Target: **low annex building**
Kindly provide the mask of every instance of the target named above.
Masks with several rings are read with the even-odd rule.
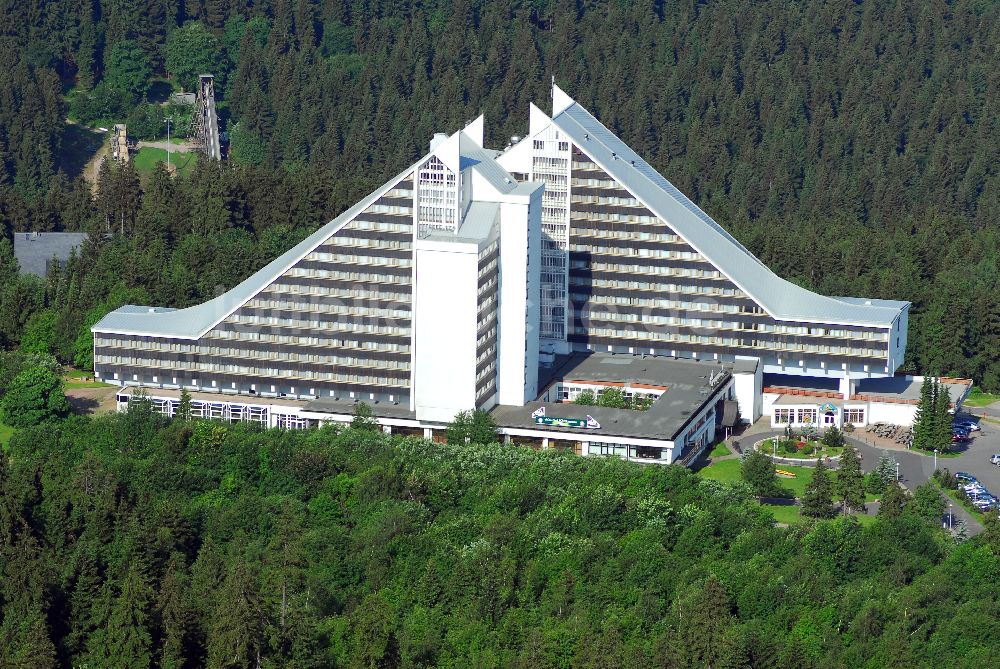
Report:
[[[828,428],[832,426],[843,428],[847,423],[860,428],[873,423],[886,423],[898,425],[911,425],[915,419],[924,376],[903,376],[863,379],[851,384],[846,392],[822,380],[811,380],[805,384],[801,378],[776,376],[768,378],[768,385],[763,388],[763,401],[766,415],[770,415],[772,427],[803,427]],[[972,381],[968,379],[940,378],[940,382],[948,391],[953,406],[958,409],[971,391]]]
[[[349,416],[356,401],[370,403],[384,427],[433,436],[460,411],[491,410],[509,440],[538,440],[538,447],[568,444],[583,455],[617,454],[661,462],[683,461],[725,422],[718,409],[710,407],[685,367],[723,370],[725,379],[700,371],[717,382],[705,391],[713,398],[736,402],[739,419],[753,422],[777,404],[764,399],[772,375],[833,384],[844,398],[866,381],[893,377],[905,353],[909,302],[821,296],[780,278],[587,111],[554,85],[551,116],[530,105],[529,133],[500,151],[484,147],[482,116],[452,135],[435,135],[426,154],[367,197],[229,291],[205,303],[184,309],[125,306],[95,324],[95,375],[121,387],[126,402],[132,386],[141,386],[166,409],[184,387],[215,417],[260,415],[267,406],[266,425],[302,426]],[[629,390],[657,396],[648,410],[605,420],[566,403],[585,381],[629,384]],[[620,378],[598,373],[608,357],[647,364],[643,374],[621,368]],[[710,415],[692,436],[685,411]],[[557,380],[555,373],[573,359],[583,367]],[[576,427],[589,414],[601,427]]]

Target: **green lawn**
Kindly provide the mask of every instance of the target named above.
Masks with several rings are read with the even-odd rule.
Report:
[[[804,494],[806,485],[811,481],[813,471],[812,468],[786,465],[780,465],[775,468],[795,474],[795,477],[786,477],[779,474],[778,478],[781,485],[792,492],[795,497],[801,498]]]
[[[154,169],[157,163],[161,162],[166,163],[167,157],[167,152],[163,149],[148,147],[142,147],[133,157],[133,161],[135,169],[140,172],[151,173]],[[184,153],[171,152],[171,164],[176,166],[178,172],[183,173],[190,169],[197,161],[196,155],[192,152]]]
[[[742,480],[741,473],[741,461],[737,459],[727,460],[714,463],[698,471],[698,474],[706,478],[726,483],[734,483]]]
[[[710,451],[709,456],[715,458],[727,456],[731,454],[731,452],[724,442],[720,442]]]
[[[14,433],[14,428],[11,427],[4,424],[0,423],[0,448],[5,449],[7,445]]]
[[[771,512],[774,517],[776,522],[787,524],[791,524],[805,519],[801,515],[801,507],[794,505],[764,505],[764,508]],[[853,516],[863,525],[868,525],[874,522],[877,516],[864,514],[857,514]]]
[[[964,406],[979,407],[986,406],[995,402],[1000,401],[1000,394],[987,393],[983,392],[978,388],[974,387],[967,398],[963,403]]]
[[[726,483],[734,483],[742,480],[740,460],[733,459],[716,462],[698,471],[698,474],[710,479]],[[779,483],[796,497],[801,498],[804,494],[806,485],[811,481],[813,469],[808,467],[785,465],[779,465],[775,468],[791,473],[795,477],[778,476]],[[866,497],[867,501],[872,501],[877,497],[869,493]],[[830,476],[836,476],[832,471]]]
[[[94,388],[106,387],[106,384],[94,381],[93,371],[80,370],[71,368],[66,368],[63,373],[65,389]]]
[[[101,388],[108,387],[107,384],[93,381],[64,381],[63,387],[67,390],[71,389],[90,388]]]

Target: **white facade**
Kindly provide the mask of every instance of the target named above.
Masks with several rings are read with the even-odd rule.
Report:
[[[541,189],[537,190],[523,202],[505,202],[501,204],[499,324],[498,343],[498,404],[522,405],[538,395],[539,339],[539,304],[540,232]]]
[[[539,336],[539,284],[543,187],[537,184],[519,184],[493,160],[493,155],[482,149],[482,116],[462,131],[433,141],[431,152],[419,166],[414,208],[413,271],[413,309],[411,404],[418,420],[447,423],[461,410],[489,409],[499,403],[520,406],[536,397],[537,391]]]
[[[757,364],[753,372],[734,372],[734,385],[736,400],[739,407],[741,421],[752,424],[761,417],[763,410],[763,397],[762,393],[763,377],[762,365]]]
[[[415,248],[415,305],[413,324],[414,360],[412,394],[414,408],[419,420],[448,422],[461,410],[475,409],[477,302],[478,244],[417,240]]]

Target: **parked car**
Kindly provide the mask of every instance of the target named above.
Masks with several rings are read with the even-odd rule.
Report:
[[[1000,466],[1000,453],[996,453],[991,456],[990,461],[993,465]]]
[[[997,505],[996,499],[992,498],[980,498],[973,502],[973,506],[982,511],[987,511],[993,508]]]
[[[957,472],[954,476],[956,480],[960,482],[965,484],[972,483],[978,483],[978,479],[970,474],[963,472]]]
[[[964,429],[968,431],[980,431],[981,429],[980,425],[973,421],[960,421],[953,423],[953,427],[959,427]]]

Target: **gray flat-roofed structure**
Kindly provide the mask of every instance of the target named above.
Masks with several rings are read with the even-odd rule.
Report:
[[[544,426],[545,431],[563,432],[598,441],[603,436],[626,437],[673,441],[702,409],[718,400],[719,393],[725,391],[731,378],[732,365],[662,358],[578,353],[570,356],[556,371],[551,384],[581,382],[636,385],[666,388],[646,411],[580,405],[567,402],[532,402],[522,407],[498,405],[491,414],[500,427],[540,429],[532,414],[541,407],[546,407],[546,414],[563,418],[584,419],[589,415],[602,425],[597,429]]]
[[[302,406],[302,410],[309,413],[322,414],[353,415],[358,405],[358,401],[349,399],[323,397],[307,402]],[[416,420],[416,413],[408,407],[407,403],[372,402],[367,402],[376,418],[390,418]]]
[[[78,248],[83,244],[87,237],[87,233],[63,232],[15,232],[13,236],[15,257],[19,264],[22,273],[41,277],[45,277],[50,264],[54,259],[61,263],[65,263],[70,256],[73,249]]]
[[[891,398],[905,400],[919,401],[923,382],[922,377],[918,380],[913,377],[900,376],[896,377],[863,379],[857,382],[855,391],[856,395]],[[941,378],[940,381],[942,386],[948,389],[952,401],[963,398],[971,387],[967,379],[957,379]]]

